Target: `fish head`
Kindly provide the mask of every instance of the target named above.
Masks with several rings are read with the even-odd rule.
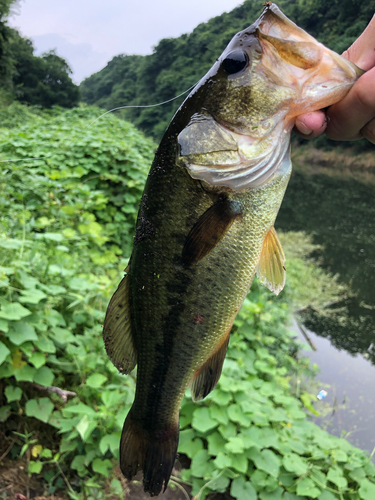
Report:
[[[289,143],[291,130],[298,115],[328,106],[342,99],[363,72],[352,63],[324,46],[286,17],[275,4],[267,4],[259,19],[251,26],[236,34],[206,76],[201,80],[192,94],[198,96],[199,109],[195,108],[187,126],[179,133],[178,140],[180,146],[178,163],[188,168],[191,176],[213,185],[226,187],[235,191],[258,187],[271,180],[277,171],[290,169]]]

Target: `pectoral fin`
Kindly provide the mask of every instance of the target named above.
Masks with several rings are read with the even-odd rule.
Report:
[[[137,361],[137,354],[132,334],[129,303],[129,279],[127,274],[121,281],[108,306],[103,328],[103,338],[107,354],[109,358],[117,369],[122,373],[130,373],[136,365]]]
[[[215,387],[220,377],[230,337],[230,330],[222,343],[214,353],[195,374],[191,386],[191,392],[193,401],[197,401],[206,397]]]
[[[256,273],[261,283],[267,287],[271,291],[278,295],[285,285],[285,256],[282,248],[281,243],[273,226],[272,227],[265,238],[260,258],[256,271]]]
[[[221,198],[208,209],[198,220],[188,235],[185,242],[182,253],[182,261],[185,266],[191,265],[197,262],[210,253],[223,237],[229,229],[235,219],[241,216],[240,206],[238,202],[234,202],[225,198]]]

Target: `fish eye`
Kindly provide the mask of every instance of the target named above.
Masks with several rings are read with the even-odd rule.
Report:
[[[229,53],[223,61],[222,66],[225,72],[230,75],[237,73],[244,69],[248,65],[249,59],[247,52],[241,49],[237,49]]]

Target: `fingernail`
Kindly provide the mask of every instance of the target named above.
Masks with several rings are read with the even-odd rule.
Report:
[[[298,120],[296,120],[296,126],[301,133],[307,136],[311,134],[312,134],[312,130],[307,127],[302,121]]]

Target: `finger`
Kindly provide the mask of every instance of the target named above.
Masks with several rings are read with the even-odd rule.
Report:
[[[327,124],[325,113],[320,110],[313,112],[304,114],[299,116],[296,121],[295,126],[295,132],[302,137],[308,139],[312,139],[319,136],[325,131]]]
[[[352,140],[357,140],[362,138],[361,130],[375,117],[375,94],[373,90],[375,86],[375,67],[362,75],[343,100],[333,105],[328,109],[327,114],[329,121],[326,131],[327,136],[334,140],[341,140],[345,141]]]
[[[368,140],[372,143],[375,144],[375,118],[373,119],[365,125],[365,126],[361,131],[362,136]]]
[[[353,62],[362,69],[368,70],[375,66],[375,53],[374,49],[375,29],[375,16],[374,16],[364,31],[357,40],[353,43],[351,47],[342,54],[345,58]]]

